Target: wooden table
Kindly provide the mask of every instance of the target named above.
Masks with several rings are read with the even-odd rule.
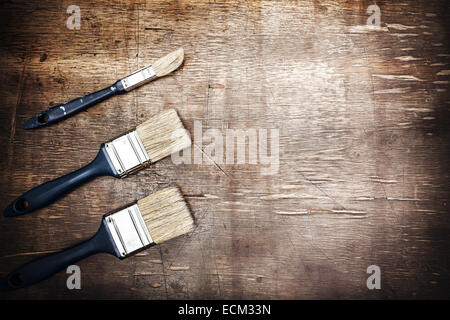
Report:
[[[1,203],[4,207],[28,189],[85,165],[96,155],[99,145],[131,129],[150,116],[166,108],[176,108],[192,136],[196,121],[204,133],[210,128],[225,135],[228,129],[279,130],[279,169],[276,174],[262,175],[263,164],[214,163],[206,156],[202,163],[175,165],[170,157],[126,179],[100,178],[80,188],[43,210],[17,218],[0,218],[0,276],[37,257],[70,246],[90,237],[98,228],[102,215],[136,200],[170,183],[180,186],[197,220],[195,231],[122,261],[107,255],[97,255],[80,262],[82,290],[67,290],[65,271],[35,286],[0,295],[1,299],[34,298],[76,299],[81,298],[183,299],[257,298],[284,299],[327,298],[450,298],[449,136],[449,1],[387,1],[380,3],[381,28],[366,27],[368,1],[148,1],[69,1],[1,1],[0,82]],[[25,120],[46,108],[104,87],[181,45],[186,50],[185,63],[176,73],[121,96],[117,96],[59,124],[29,132],[20,128]],[[366,285],[368,266],[377,264],[381,271],[381,290],[369,290]],[[67,29],[67,6],[74,4],[81,8],[81,29]],[[193,147],[201,156],[210,143],[206,136]]]

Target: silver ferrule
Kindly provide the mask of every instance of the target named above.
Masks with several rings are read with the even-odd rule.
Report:
[[[137,204],[131,206],[105,217],[106,221],[106,225],[116,247],[118,253],[121,258],[125,257],[137,251],[152,244],[153,241]]]
[[[151,161],[136,131],[133,131],[129,133],[105,144],[106,151],[118,175],[121,177],[125,176],[143,167]]]
[[[148,66],[133,73],[133,74],[129,75],[121,80],[121,82],[123,86],[126,91],[129,91],[150,81],[156,77],[156,74],[152,66]]]

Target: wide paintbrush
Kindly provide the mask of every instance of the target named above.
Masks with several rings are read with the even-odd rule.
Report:
[[[122,259],[153,245],[161,243],[191,231],[194,226],[194,221],[186,203],[177,187],[167,187],[139,200],[133,205],[109,215],[104,216],[100,228],[92,238],[78,245],[60,252],[46,256],[31,262],[16,270],[0,280],[0,290],[10,290],[25,287],[45,279],[84,258],[97,253],[108,253]]]
[[[157,114],[148,120],[137,126],[135,130],[116,139],[101,145],[99,153],[93,161],[79,170],[40,185],[27,192],[11,203],[4,211],[4,216],[9,217],[22,215],[43,207],[53,202],[82,184],[98,176],[110,176],[121,178],[163,158],[190,146],[191,142],[189,134],[183,125],[175,109],[168,109]]]

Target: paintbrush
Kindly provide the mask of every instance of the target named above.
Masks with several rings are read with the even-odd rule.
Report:
[[[137,203],[117,212],[104,216],[100,227],[96,234],[88,240],[78,245],[60,252],[46,256],[31,262],[11,273],[0,281],[0,287],[4,290],[20,288],[30,285],[45,279],[84,258],[97,253],[108,253],[122,259],[153,245],[161,243],[191,231],[194,225],[194,221],[186,203],[178,188],[174,187],[167,187],[137,201]]]
[[[164,76],[174,71],[182,64],[184,57],[184,52],[182,48],[178,49],[161,58],[151,65],[141,69],[124,78],[117,81],[112,85],[106,88],[101,90],[56,106],[34,116],[28,120],[23,125],[23,129],[31,129],[40,127],[55,123],[67,118],[89,107],[117,94],[123,94],[148,82]]]
[[[122,178],[173,153],[177,152],[191,145],[190,136],[174,109],[168,109],[157,114],[140,125],[133,131],[109,142],[102,144],[99,152],[94,160],[83,168],[64,176],[35,187],[18,198],[5,209],[4,216],[9,217],[17,216],[31,212],[47,205],[84,183],[89,181],[98,176],[112,176],[118,178]]]

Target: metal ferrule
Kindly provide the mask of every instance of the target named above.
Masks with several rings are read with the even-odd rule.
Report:
[[[117,173],[121,178],[133,172],[142,168],[146,165],[150,163],[150,159],[136,131],[133,131],[129,133],[105,144],[106,151]]]
[[[143,248],[153,244],[153,241],[137,204],[131,206],[105,217],[106,221],[106,225],[120,256],[121,259]]]
[[[156,74],[152,66],[148,66],[133,73],[133,74],[129,75],[121,80],[123,86],[126,91],[129,91],[150,81],[156,77]]]

